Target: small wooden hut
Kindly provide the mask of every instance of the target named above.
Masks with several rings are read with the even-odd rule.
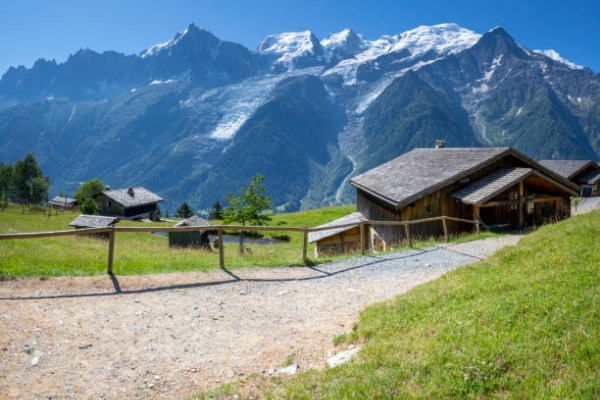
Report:
[[[359,252],[361,248],[361,238],[360,223],[366,219],[360,212],[355,212],[341,218],[319,226],[316,228],[322,228],[349,225],[341,228],[335,228],[309,233],[309,243],[316,243],[315,250],[315,257],[330,255],[334,255]],[[366,243],[364,236],[362,239]]]
[[[169,247],[190,247],[199,248],[207,250],[210,250],[210,241],[208,237],[208,229],[199,229],[199,230],[179,232],[169,232]],[[198,216],[194,215],[178,223],[173,227],[186,227],[207,228],[212,225],[210,222]]]
[[[106,228],[114,225],[120,220],[116,217],[112,217],[93,215],[80,215],[72,221],[69,225],[75,227],[75,229],[98,228]],[[92,234],[89,236],[105,239],[109,239],[109,233],[98,233]]]
[[[69,210],[74,211],[77,207],[78,203],[76,199],[63,196],[55,196],[48,202],[50,207],[59,210]]]

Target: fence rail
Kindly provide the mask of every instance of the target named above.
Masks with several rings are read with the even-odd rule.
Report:
[[[225,231],[245,231],[250,232],[255,231],[268,232],[280,231],[303,232],[303,246],[302,255],[303,263],[306,264],[308,259],[308,233],[347,228],[360,227],[360,240],[361,254],[366,254],[364,239],[365,227],[369,225],[404,226],[409,245],[412,247],[412,243],[409,226],[430,222],[442,221],[445,241],[448,241],[448,231],[446,221],[469,223],[475,225],[477,234],[480,232],[480,222],[476,221],[445,216],[437,217],[408,221],[373,221],[367,220],[357,223],[342,224],[316,228],[298,227],[247,226],[227,225],[212,225],[208,227],[121,227],[91,228],[61,231],[5,234],[0,234],[0,240],[12,240],[84,235],[108,233],[108,249],[107,274],[112,275],[113,271],[115,236],[116,232],[127,233],[185,232],[206,231],[216,231],[219,251],[219,264],[221,268],[225,267],[223,236]]]

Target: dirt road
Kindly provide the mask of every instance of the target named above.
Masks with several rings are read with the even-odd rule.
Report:
[[[292,361],[302,370],[324,367],[328,356],[333,352],[332,339],[335,334],[349,331],[362,309],[373,303],[392,298],[420,284],[431,280],[450,270],[488,256],[497,249],[518,242],[520,236],[508,236],[463,244],[377,256],[368,256],[315,267],[275,268],[127,277],[93,277],[34,279],[0,282],[0,398],[180,398],[200,390],[252,373],[264,373]]]

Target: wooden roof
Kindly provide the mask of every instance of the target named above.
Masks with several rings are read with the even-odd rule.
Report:
[[[576,185],[558,174],[544,167],[525,155],[510,147],[483,147],[479,148],[421,148],[415,149],[390,161],[372,169],[350,180],[354,186],[398,208],[405,206],[446,186],[453,183],[502,158],[512,156],[544,174],[547,178],[557,182],[571,195],[576,195],[579,189]]]
[[[507,147],[483,147],[481,148],[418,148],[351,179],[353,185],[381,199],[398,207],[408,204],[437,190],[477,170],[483,166],[508,154],[512,150]]]
[[[59,206],[71,206],[77,203],[77,199],[61,196],[55,196],[48,202],[52,205]]]
[[[507,168],[497,170],[490,174],[474,182],[470,185],[452,194],[452,196],[468,204],[481,205],[497,195],[513,186],[533,173],[533,169],[529,168]]]
[[[102,192],[102,194],[126,208],[164,201],[164,199],[157,195],[142,187],[129,187],[131,188],[124,189],[106,190]]]
[[[310,232],[308,237],[309,243],[312,243],[338,234],[345,231],[355,228],[361,222],[367,220],[361,212],[355,212],[350,214],[317,227],[318,228],[341,225],[352,224],[356,224],[350,226],[315,232]]]
[[[177,223],[174,227],[207,227],[213,225],[208,221],[196,215],[194,215],[190,217]]]
[[[113,217],[102,216],[92,215],[80,215],[72,221],[69,225],[79,228],[103,228],[108,227],[115,224],[120,219]]]
[[[542,160],[538,162],[545,167],[551,170],[568,179],[572,179],[576,177],[579,173],[584,172],[584,170],[590,167],[594,169],[598,169],[598,165],[591,160]]]
[[[583,184],[592,185],[597,183],[600,182],[600,167],[599,169],[593,170],[583,175],[576,180],[578,183]]]

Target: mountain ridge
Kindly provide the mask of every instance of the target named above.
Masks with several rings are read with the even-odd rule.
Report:
[[[222,41],[210,33],[191,24],[171,40],[151,47],[134,55],[80,49],[63,63],[40,60],[31,68],[11,67],[0,79],[0,159],[10,162],[26,151],[33,151],[54,182],[52,191],[72,192],[80,182],[97,176],[113,187],[141,184],[166,196],[169,210],[184,200],[198,208],[205,208],[241,186],[256,172],[264,172],[276,206],[290,210],[352,201],[348,178],[413,148],[433,145],[435,139],[446,139],[449,146],[511,145],[535,158],[600,158],[600,78],[593,71],[521,46],[500,26],[480,35],[452,23],[420,28],[370,41],[349,28],[319,39],[309,31],[267,36],[255,52],[235,43]]]

